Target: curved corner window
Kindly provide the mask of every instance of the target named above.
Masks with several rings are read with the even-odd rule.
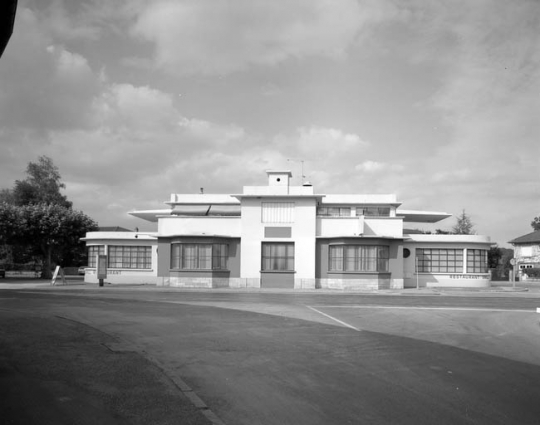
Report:
[[[389,269],[389,246],[383,246],[347,245],[331,245],[329,251],[329,271],[366,272],[387,272]]]
[[[103,255],[105,251],[104,249],[104,245],[89,245],[87,249],[87,253],[88,261],[87,263],[89,268],[95,268],[96,266],[96,259],[98,255]]]
[[[467,249],[467,273],[488,273],[488,251],[479,249]]]
[[[228,248],[228,244],[190,244],[176,243],[171,245],[171,268],[183,270],[227,270]]]

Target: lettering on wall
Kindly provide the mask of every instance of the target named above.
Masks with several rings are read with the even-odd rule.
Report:
[[[450,278],[453,279],[485,279],[489,277],[489,275],[463,275],[460,274],[456,275],[450,275]]]

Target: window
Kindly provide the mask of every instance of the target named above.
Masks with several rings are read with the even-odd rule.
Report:
[[[172,245],[171,254],[171,268],[175,269],[192,270],[227,270],[228,248],[228,244],[183,244],[177,243]]]
[[[331,245],[329,252],[329,271],[346,271],[369,272],[387,272],[389,260],[389,246],[345,245]]]
[[[473,249],[467,249],[467,273],[488,273],[487,250]]]
[[[263,223],[290,223],[294,222],[294,203],[290,202],[262,202],[262,215],[261,219]]]
[[[417,267],[417,271],[421,273],[463,273],[463,249],[430,249],[416,248]]]
[[[294,271],[294,243],[262,243],[262,271]]]
[[[144,269],[150,269],[152,265],[151,254],[151,246],[109,246],[108,267],[113,268]]]
[[[357,216],[364,215],[364,216],[383,217],[389,217],[390,215],[390,207],[372,206],[368,206],[370,207],[358,207],[357,210]]]
[[[102,245],[98,245],[94,246],[88,246],[88,267],[96,267],[96,256],[99,255],[103,255],[104,253],[104,246]]]
[[[317,210],[317,216],[338,217],[350,217],[351,215],[351,208],[349,207],[318,207]]]

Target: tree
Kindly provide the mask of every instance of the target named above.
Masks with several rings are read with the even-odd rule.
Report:
[[[502,252],[500,248],[496,246],[495,247],[491,247],[489,251],[488,252],[488,268],[490,269],[494,269],[498,267],[501,259],[502,257]]]
[[[23,180],[16,180],[14,187],[11,191],[7,189],[3,189],[0,194],[0,200],[2,200],[20,206],[34,204],[54,204],[63,206],[68,208],[72,208],[72,203],[68,201],[66,196],[61,194],[60,190],[65,189],[65,185],[61,180],[61,176],[58,169],[54,164],[51,158],[44,156],[40,156],[37,163],[30,162],[27,167],[27,178]]]
[[[48,204],[42,203],[19,206],[5,203],[0,203],[0,242],[14,245],[31,246],[40,257],[43,265],[42,278],[50,278],[53,261],[62,264],[63,254],[81,245],[80,238],[84,237],[86,233],[97,229],[97,223],[81,212],[73,210],[63,205]]]
[[[468,235],[475,234],[474,225],[469,217],[463,209],[461,215],[457,217],[457,222],[452,228],[452,233],[455,234]]]
[[[0,192],[0,203],[2,202],[6,202],[10,204],[14,204],[14,200],[12,192],[10,189],[1,189]]]
[[[540,230],[540,216],[536,216],[531,223],[531,227],[536,231]]]
[[[488,252],[488,266],[492,273],[492,280],[509,280],[510,270],[512,269],[511,260],[514,256],[514,252],[513,249],[503,248],[496,246],[490,248]]]

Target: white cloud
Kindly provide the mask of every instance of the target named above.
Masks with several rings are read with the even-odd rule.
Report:
[[[341,156],[354,156],[369,146],[368,142],[361,139],[358,135],[351,133],[346,133],[339,129],[319,127],[315,126],[310,128],[302,127],[298,129],[298,134],[289,142],[293,142],[299,154],[304,155],[310,158],[314,159],[323,157],[327,158]]]
[[[180,127],[191,135],[202,141],[215,146],[219,145],[224,146],[229,144],[240,143],[246,136],[245,129],[233,124],[227,125],[219,125],[205,120],[183,117],[178,123],[179,127]]]
[[[93,96],[98,93],[100,83],[98,75],[94,74],[85,57],[62,46],[54,43],[50,30],[44,26],[37,12],[22,8],[17,13],[16,29],[5,52],[0,69],[0,78],[3,83],[0,89],[0,125],[10,129],[20,129],[40,131],[51,128],[74,128],[87,125]]]
[[[356,165],[355,169],[359,171],[370,173],[374,172],[378,172],[383,170],[386,168],[385,164],[379,162],[373,161],[371,161],[367,160],[369,161],[364,161],[363,163]]]
[[[168,0],[160,0],[147,5],[139,14],[133,29],[133,34],[155,43],[155,58],[157,66],[170,73],[181,74],[203,73],[208,74],[222,74],[244,69],[250,65],[273,65],[288,59],[316,55],[339,57],[353,44],[358,32],[370,17],[368,11],[363,11],[356,0],[343,0],[338,2],[327,0],[290,0],[284,8],[282,3],[262,0],[247,0],[231,2],[222,0],[210,1],[187,0],[180,2]]]

